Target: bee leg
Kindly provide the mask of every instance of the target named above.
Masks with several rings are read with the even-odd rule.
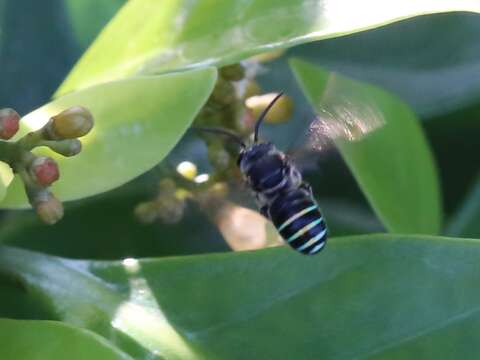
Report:
[[[254,195],[256,202],[256,203],[259,209],[260,213],[268,219],[270,219],[269,213],[268,211],[269,207],[267,202],[264,196],[263,196],[259,193],[255,193],[254,191]]]
[[[311,185],[307,183],[303,182],[302,183],[300,186],[300,188],[308,192],[309,195],[313,196],[313,191]]]
[[[268,206],[266,205],[260,208],[260,213],[265,217],[268,219],[270,219],[269,213],[268,210]]]

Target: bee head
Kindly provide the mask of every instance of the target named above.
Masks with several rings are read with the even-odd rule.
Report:
[[[266,155],[272,150],[276,150],[273,144],[268,142],[259,143],[259,129],[266,115],[275,103],[283,94],[282,92],[275,96],[275,97],[261,113],[255,125],[253,144],[248,146],[244,143],[239,135],[227,129],[219,128],[215,128],[195,127],[196,130],[220,134],[226,136],[241,146],[241,148],[237,162],[238,166],[242,169],[242,164],[251,164]]]
[[[260,125],[261,125],[265,117],[268,112],[279,98],[283,95],[283,91],[274,98],[262,112],[259,117],[255,125],[254,133],[254,137],[253,144],[247,147],[245,146],[241,149],[237,163],[240,168],[242,168],[242,164],[250,164],[256,161],[275,149],[274,144],[267,142],[262,143],[258,142]]]
[[[275,150],[275,146],[269,142],[265,142],[261,143],[253,143],[252,145],[242,149],[239,154],[237,162],[238,166],[242,168],[242,164],[249,164],[253,163],[257,161],[269,153]]]

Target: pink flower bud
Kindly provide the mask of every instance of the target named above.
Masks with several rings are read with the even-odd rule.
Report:
[[[14,110],[9,108],[0,109],[0,138],[6,140],[7,140],[14,136],[17,132],[19,128],[19,124],[20,118],[19,114]]]
[[[58,166],[54,160],[48,157],[36,157],[29,166],[29,170],[30,174],[37,184],[41,186],[48,186],[54,182],[59,179],[59,171]]]

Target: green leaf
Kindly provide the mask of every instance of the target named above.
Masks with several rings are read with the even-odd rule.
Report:
[[[446,229],[446,233],[450,235],[467,237],[472,236],[476,236],[480,237],[480,175],[473,186],[468,193],[460,207],[452,218]]]
[[[125,2],[125,0],[102,0],[101,2],[94,0],[84,0],[80,1],[74,0],[65,0],[66,10],[75,35],[81,47],[86,48],[92,41],[103,27],[112,17],[116,12]]]
[[[291,60],[291,66],[302,89],[312,106],[320,113],[326,112],[343,121],[383,121],[384,125],[357,141],[337,141],[336,145],[374,210],[390,232],[421,233],[436,233],[440,230],[441,212],[439,185],[433,158],[421,128],[414,114],[407,105],[394,96],[372,85],[355,81],[330,72],[300,60]]]
[[[247,2],[225,2],[219,3],[205,0],[192,3],[188,1],[172,2],[160,2],[156,0],[134,0],[127,3],[107,26],[81,59],[59,89],[57,95],[96,84],[140,73],[149,73],[203,65],[233,63],[257,53],[278,48],[287,48],[301,43],[338,36],[372,28],[417,15],[458,10],[480,12],[480,7],[478,3],[467,0],[446,1],[418,0],[403,1],[401,5],[395,6],[388,2],[373,0],[354,2],[347,0],[326,1],[322,0],[255,0]]]
[[[451,216],[464,200],[467,192],[480,174],[478,165],[478,154],[480,154],[480,141],[478,141],[480,134],[480,101],[476,106],[468,108],[440,117],[436,118],[424,123],[424,128],[436,158],[442,187],[444,210],[445,216]]]
[[[313,43],[292,49],[291,56],[297,56],[356,79],[372,83],[394,92],[411,106],[423,118],[430,118],[469,106],[477,102],[480,84],[472,75],[480,70],[480,46],[478,39],[480,24],[478,14],[464,13],[450,13],[430,16],[421,16],[373,30]],[[442,41],[431,41],[435,38]]]
[[[82,139],[84,147],[80,154],[72,158],[66,158],[46,150],[41,152],[55,158],[59,164],[61,176],[52,188],[55,194],[62,200],[71,200],[85,197],[109,190],[123,184],[148,170],[163,159],[187,130],[191,122],[210,94],[216,80],[216,70],[211,67],[193,71],[160,76],[142,77],[103,84],[61,97],[29,114],[22,119],[22,135],[30,130],[39,128],[45,124],[50,117],[71,106],[81,105],[90,109],[96,121],[93,131]],[[21,182],[17,177],[13,182],[4,201],[1,206],[9,208],[26,206],[27,202]]]
[[[1,162],[0,163],[0,202],[5,198],[7,191],[7,189],[12,181],[14,176],[12,170],[8,164]]]
[[[54,314],[68,323],[95,330],[124,350],[136,354],[135,359],[152,359],[153,352],[168,359],[221,359],[234,358],[291,359],[414,358],[422,353],[422,359],[474,359],[480,348],[476,335],[480,330],[478,275],[480,271],[480,240],[380,234],[357,237],[333,238],[321,255],[310,257],[302,256],[286,247],[272,248],[258,251],[212,255],[140,260],[129,259],[120,262],[75,261],[7,247],[0,248],[0,272],[14,279],[49,306]],[[122,333],[134,340],[126,347]],[[140,356],[140,347],[146,351]]]
[[[2,346],[0,350],[0,356],[2,360],[30,360],[35,359],[62,360],[66,358],[66,354],[68,354],[68,359],[111,360],[127,360],[131,358],[115,348],[101,337],[89,331],[83,329],[79,329],[63,323],[50,321],[24,321],[5,319],[0,319],[0,337],[2,340]]]

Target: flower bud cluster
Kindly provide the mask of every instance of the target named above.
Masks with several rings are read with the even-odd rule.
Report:
[[[61,155],[69,157],[78,154],[81,150],[81,143],[78,138],[87,134],[93,128],[93,117],[88,109],[76,106],[65,110],[50,119],[45,126],[38,130],[27,134],[16,141],[0,141],[0,160],[9,164],[15,173],[19,174],[24,184],[25,190],[30,203],[41,220],[48,224],[54,224],[62,218],[64,212],[62,203],[58,200],[50,190],[50,186],[60,178],[60,173],[57,162],[50,157],[37,155],[32,152],[35,147],[44,146]],[[20,116],[13,109],[0,109],[0,139],[9,140],[16,134],[19,129]]]
[[[225,66],[219,69],[219,76],[213,92],[205,105],[195,120],[194,125],[205,128],[214,127],[227,129],[237,134],[241,137],[247,137],[253,132],[255,124],[260,114],[278,93],[263,93],[255,79],[258,72],[262,67],[261,62],[271,61],[282,54],[277,52],[268,56],[258,56],[242,63]],[[215,177],[225,180],[239,175],[235,165],[239,147],[232,145],[223,137],[200,132],[199,135],[207,144],[209,162],[215,168]],[[276,124],[288,121],[293,111],[293,100],[284,94],[274,105],[267,114],[265,118],[265,123]]]
[[[14,110],[9,108],[0,109],[0,138],[4,140],[8,140],[14,136],[17,132],[19,128],[19,124],[20,118],[19,114]]]
[[[226,183],[220,182],[206,173],[199,173],[196,165],[189,161],[183,161],[178,164],[176,168],[176,172],[173,176],[162,179],[159,183],[158,193],[155,199],[145,202],[140,203],[135,209],[135,215],[143,223],[152,223],[158,220],[167,224],[174,224],[179,222],[183,218],[187,205],[187,201],[191,201],[195,203],[202,209],[209,213],[219,209],[228,191],[228,187]]]
[[[221,208],[229,188],[228,183],[240,181],[241,177],[236,163],[238,155],[238,145],[231,143],[224,136],[217,136],[204,132],[197,133],[204,140],[207,146],[209,161],[214,170],[211,174],[198,174],[195,164],[186,161],[179,163],[174,174],[169,173],[169,177],[161,181],[159,193],[154,200],[139,204],[135,210],[135,214],[142,222],[149,223],[159,220],[165,223],[174,223],[180,221],[186,208],[186,199],[194,202],[211,216]],[[264,94],[255,79],[258,71],[262,69],[261,63],[273,60],[282,54],[276,52],[265,56],[259,56],[241,63],[229,65],[219,68],[217,81],[211,95],[195,120],[194,127],[227,129],[237,134],[241,137],[247,137],[253,132],[256,120],[261,113],[276,94],[272,93]],[[273,124],[285,122],[291,117],[293,106],[292,100],[288,96],[284,96],[271,108],[264,121]]]
[[[141,203],[137,205],[134,212],[137,218],[142,222],[147,224],[159,220],[167,224],[174,224],[179,222],[183,217],[186,206],[186,201],[190,194],[184,189],[178,189],[173,179],[169,178],[160,180],[158,193],[157,197],[153,200]]]

